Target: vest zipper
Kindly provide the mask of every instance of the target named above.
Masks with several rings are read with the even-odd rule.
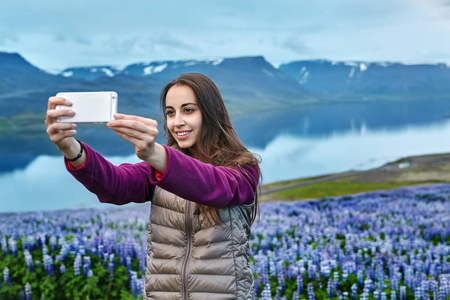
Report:
[[[188,300],[187,275],[187,267],[190,256],[191,248],[191,202],[187,201],[186,217],[185,226],[186,233],[187,239],[187,243],[186,256],[183,264],[182,277],[183,295],[183,299]]]

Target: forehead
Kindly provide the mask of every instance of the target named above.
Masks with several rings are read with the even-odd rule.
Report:
[[[197,100],[194,91],[189,86],[183,85],[174,85],[167,91],[165,102],[166,100],[166,106],[178,107],[184,104],[190,103],[197,104]]]

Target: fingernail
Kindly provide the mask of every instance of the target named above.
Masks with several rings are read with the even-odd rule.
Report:
[[[114,113],[114,118],[117,119],[121,118],[123,116],[120,114],[116,113],[115,115]]]
[[[75,114],[75,112],[73,111],[68,111],[68,113],[70,116],[74,116]]]
[[[78,126],[74,123],[71,124],[72,128],[76,128]]]
[[[116,123],[114,120],[112,120],[108,122],[108,125],[114,126]]]
[[[64,103],[69,106],[70,106],[73,104],[69,101],[67,100],[66,99]]]

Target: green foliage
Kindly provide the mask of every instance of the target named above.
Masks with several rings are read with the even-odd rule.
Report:
[[[341,181],[331,181],[327,182],[324,182],[293,188],[272,194],[274,198],[297,199],[304,199],[321,198],[346,195],[377,190],[385,190],[415,184],[413,183],[398,182],[392,183],[351,182]]]
[[[119,265],[118,257],[116,259],[114,272],[110,272],[98,256],[92,255],[88,255],[91,259],[91,269],[93,272],[93,276],[89,277],[82,275],[75,276],[73,265],[75,258],[69,255],[64,263],[67,271],[61,275],[60,270],[61,262],[54,263],[54,274],[51,276],[47,276],[42,263],[43,254],[41,250],[34,250],[32,253],[34,264],[34,269],[30,272],[27,268],[23,253],[21,250],[16,257],[10,254],[0,261],[0,274],[7,266],[9,270],[12,286],[7,286],[4,282],[0,288],[0,300],[19,299],[20,292],[24,293],[26,283],[30,283],[33,299],[38,299],[42,297],[49,300],[70,299],[76,300],[89,299],[135,299],[129,287],[129,275],[126,267]],[[139,266],[139,260],[135,258],[132,262],[132,269],[137,271]],[[40,261],[40,265],[36,266],[36,261]]]

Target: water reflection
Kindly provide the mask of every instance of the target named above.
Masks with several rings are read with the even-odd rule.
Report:
[[[450,111],[450,101],[434,100],[421,101],[417,100],[409,101],[382,101],[307,105],[286,109],[282,109],[249,115],[235,117],[233,123],[240,137],[248,146],[263,149],[277,137],[284,134],[305,138],[330,137],[337,134],[344,134],[348,132],[363,131],[369,128],[373,130],[402,130],[411,126],[427,126],[433,124],[442,124],[446,121],[445,117]]]
[[[0,212],[23,211],[56,210],[70,208],[72,209],[105,206],[106,204],[100,204],[95,195],[89,192],[66,171],[62,157],[50,156],[42,155],[33,160],[25,169],[0,174],[0,188],[2,192],[0,200]],[[110,157],[109,159],[112,163],[117,164],[125,162],[134,163],[139,161],[135,155],[127,157]]]
[[[363,126],[358,130],[350,131],[346,133],[336,133],[329,137],[319,137],[315,138],[294,136],[290,134],[282,134],[277,137],[264,148],[250,148],[255,152],[260,154],[263,160],[262,167],[265,183],[326,174],[351,170],[364,170],[380,166],[387,162],[393,161],[406,156],[450,152],[450,120],[443,123],[422,127],[412,126],[396,131],[369,129]]]
[[[265,183],[309,176],[319,175],[350,170],[361,170],[380,166],[388,161],[392,161],[405,156],[446,152],[450,151],[450,120],[441,124],[420,127],[412,126],[398,131],[378,130],[362,127],[346,133],[335,133],[328,137],[305,137],[297,136],[287,133],[280,134],[263,148],[250,147],[250,150],[260,154],[262,158],[262,169]],[[0,211],[52,210],[57,209],[106,206],[99,203],[95,196],[89,192],[66,172],[62,157],[44,156],[39,156],[27,168],[0,175],[0,189],[2,193],[0,204]],[[107,157],[115,164],[126,162],[133,163],[140,161],[136,156],[132,155],[127,157]]]
[[[233,123],[238,134],[246,146],[252,151],[261,155],[264,183],[345,171],[368,169],[405,156],[450,152],[450,121],[442,117],[450,113],[450,101],[431,101],[423,101],[352,103],[325,105],[311,105],[294,108],[240,116],[233,118]],[[47,137],[36,140],[0,139],[0,169],[4,170],[0,175],[0,212],[11,211],[44,210],[101,206],[96,197],[86,190],[65,171],[61,156]],[[132,163],[138,160],[131,145],[117,136],[107,128],[94,128],[87,127],[78,129],[78,136],[116,164],[127,162]],[[161,135],[159,142],[165,143]]]

